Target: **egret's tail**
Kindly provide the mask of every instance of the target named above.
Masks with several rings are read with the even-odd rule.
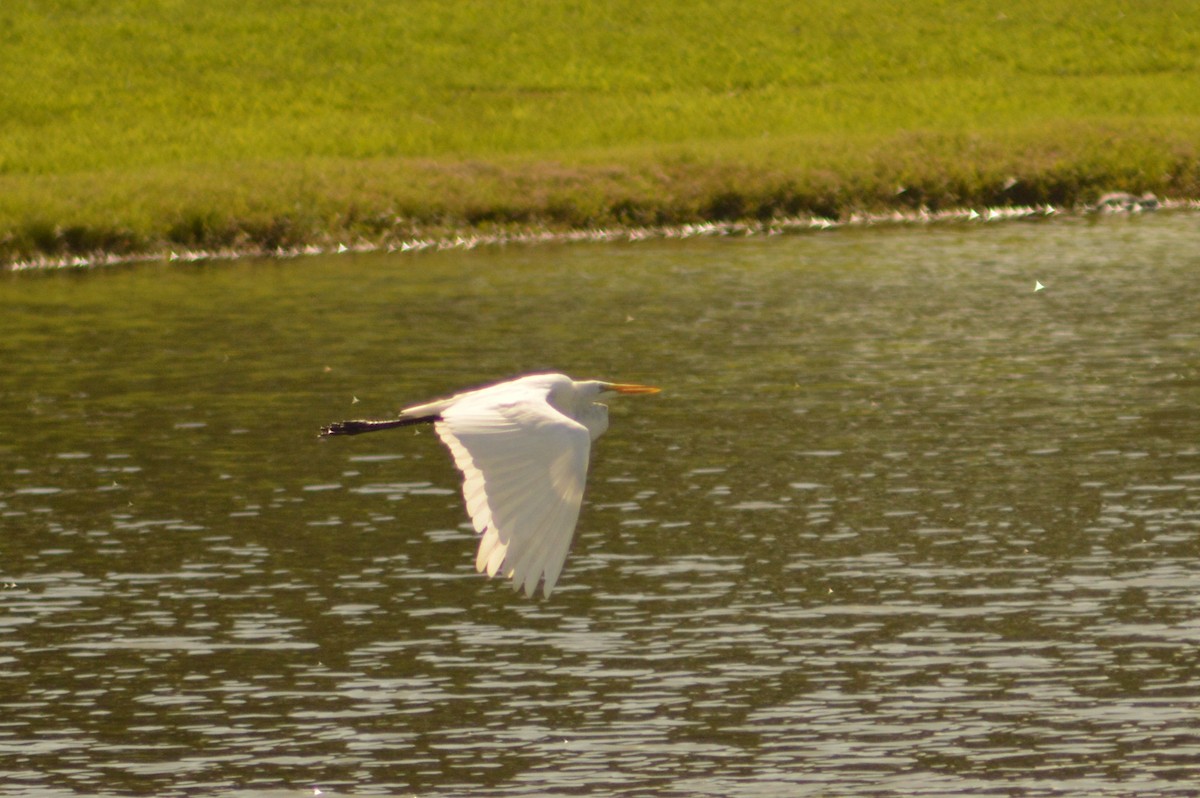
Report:
[[[335,422],[320,429],[320,437],[340,435],[353,435],[398,427],[427,423],[433,423],[439,419],[436,415],[421,417],[404,417],[396,419],[382,420],[350,420]]]

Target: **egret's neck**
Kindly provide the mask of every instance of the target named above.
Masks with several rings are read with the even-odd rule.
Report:
[[[593,441],[602,435],[608,428],[608,406],[597,403],[589,403],[579,410],[576,419],[587,428]]]

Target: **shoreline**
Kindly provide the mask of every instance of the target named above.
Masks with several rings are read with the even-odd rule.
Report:
[[[0,271],[144,261],[283,257],[326,252],[429,249],[531,241],[611,240],[902,222],[929,222],[1015,215],[1086,213],[1114,195],[1136,204],[1146,191],[1182,203],[1200,196],[1200,151],[1186,126],[1147,130],[1144,123],[1114,126],[1079,123],[1008,135],[897,132],[869,140],[809,138],[597,152],[557,158],[542,153],[484,159],[337,158],[192,164],[42,176],[0,175]]]
[[[437,160],[345,158],[165,166],[155,169],[38,176],[0,175],[0,272],[154,261],[289,257],[340,251],[425,250],[525,242],[629,240],[773,232],[893,223],[928,223],[1089,213],[1114,195],[1135,207],[1146,191],[1172,200],[1161,207],[1188,207],[1189,198],[1200,198],[1200,151],[1182,128],[1137,138],[1136,129],[1081,125],[1024,137],[897,133],[867,143],[797,139],[749,148],[744,143],[730,150],[681,147],[641,152],[592,153],[587,159],[557,160],[541,156]]]
[[[146,263],[191,263],[263,259],[283,260],[340,254],[400,253],[457,250],[516,245],[525,246],[580,243],[628,243],[650,240],[680,240],[705,237],[768,236],[887,226],[979,224],[1095,216],[1132,216],[1163,212],[1200,212],[1200,199],[1155,198],[1151,193],[1139,197],[1123,192],[1110,192],[1094,204],[1065,207],[1049,205],[1017,205],[976,208],[967,207],[935,211],[926,209],[852,213],[837,219],[813,215],[774,218],[769,220],[709,221],[668,225],[577,228],[559,230],[536,226],[488,231],[467,227],[430,236],[404,238],[385,236],[377,240],[362,239],[270,248],[252,244],[214,249],[167,247],[144,252],[115,253],[99,251],[84,255],[34,257],[2,264],[0,269],[9,273],[79,270]]]

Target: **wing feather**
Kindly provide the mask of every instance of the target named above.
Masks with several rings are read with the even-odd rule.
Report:
[[[546,540],[547,551],[545,555],[544,582],[543,590],[545,597],[549,596],[560,575],[571,545],[571,535],[564,539],[550,538]],[[572,526],[576,523],[583,492],[583,485],[564,485],[563,490],[569,497],[564,503],[564,508],[570,506],[573,501],[574,509],[568,520],[561,521]]]
[[[499,543],[499,537],[495,530],[489,528],[482,534],[476,560],[476,568],[477,572],[484,572],[486,568],[492,552]],[[489,575],[494,575],[494,571]]]
[[[492,576],[499,572],[513,579],[515,588],[532,595],[541,581],[548,596],[562,570],[578,518],[586,477],[591,438],[587,428],[553,408],[543,399],[527,397],[504,403],[464,401],[443,411],[435,428],[464,477],[463,494],[474,527],[481,537],[475,568]]]
[[[543,595],[549,597],[556,583],[570,547],[571,539],[567,538],[565,543],[546,535],[539,543],[539,547],[535,555],[537,566],[543,575]],[[564,502],[556,511],[554,517],[550,519],[549,524],[569,524],[573,526],[576,522],[578,510],[571,511],[569,503]]]
[[[524,497],[521,508],[514,514],[528,519],[529,545],[514,547],[506,563],[506,575],[513,579],[515,589],[525,588],[527,593],[532,594],[545,569],[545,562],[550,543],[556,536],[554,531],[561,528],[564,509],[570,509],[569,503],[558,501],[552,505],[540,500],[539,494],[529,494]],[[573,519],[570,524],[572,531],[575,525]]]

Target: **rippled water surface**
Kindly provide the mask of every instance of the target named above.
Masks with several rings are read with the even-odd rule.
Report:
[[[0,585],[0,780],[4,795],[444,795],[1191,795],[1200,776],[1200,229],[1195,215],[844,232],[773,238],[527,248],[6,276],[0,282]],[[663,394],[614,402],[610,433],[598,443],[574,552],[552,600],[529,600],[473,572],[473,543],[448,455],[427,431],[318,441],[318,426],[343,417],[378,415],[467,385],[544,368],[664,386]]]

